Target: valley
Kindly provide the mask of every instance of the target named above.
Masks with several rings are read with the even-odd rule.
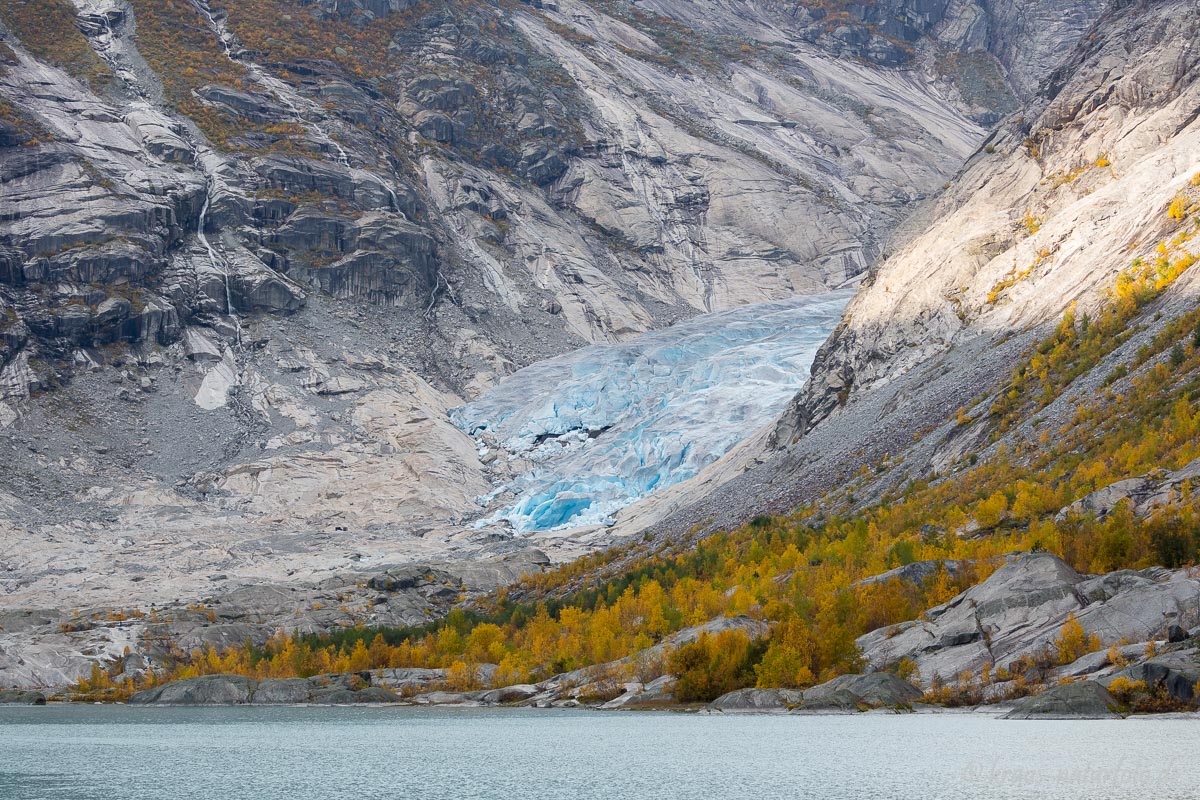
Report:
[[[1200,318],[1196,310],[1200,175],[1195,2],[889,1],[876,3],[518,2],[9,0],[0,3],[0,425],[0,683],[57,697],[171,703],[335,702],[624,707],[703,704],[715,713],[999,704],[1019,715],[1194,711],[1200,607],[1194,499]]]

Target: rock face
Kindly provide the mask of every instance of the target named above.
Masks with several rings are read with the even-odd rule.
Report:
[[[1125,677],[1132,681],[1144,681],[1150,689],[1161,688],[1169,695],[1177,700],[1190,703],[1197,700],[1197,687],[1200,687],[1200,651],[1193,647],[1151,658],[1113,673],[1104,680],[1106,686],[1119,677]]]
[[[251,679],[242,676],[230,675],[210,675],[175,682],[134,694],[128,702],[132,705],[237,705],[249,703],[257,683]]]
[[[44,694],[40,692],[16,689],[4,689],[0,691],[0,705],[46,705],[46,698]]]
[[[797,690],[748,688],[733,691],[718,698],[710,703],[708,709],[728,713],[739,712],[784,712],[799,705],[803,699],[803,693]]]
[[[1157,244],[1188,233],[1186,223],[1168,217],[1169,205],[1181,194],[1194,203],[1200,129],[1192,112],[1197,104],[1194,3],[1115,3],[1080,11],[1102,14],[1079,46],[1059,45],[1065,60],[1023,108],[1005,119],[937,198],[923,205],[892,235],[887,258],[868,273],[838,326],[815,358],[812,376],[771,430],[749,439],[701,475],[616,516],[615,534],[636,534],[648,527],[665,540],[685,530],[727,530],[763,513],[784,513],[818,498],[901,453],[904,467],[868,479],[855,504],[879,499],[911,478],[936,479],[1002,452],[1031,452],[1044,432],[1067,424],[1107,389],[1125,393],[1136,371],[1113,383],[1107,380],[1118,364],[1135,364],[1139,349],[1194,308],[1200,284],[1191,268],[1145,309],[1123,345],[1074,381],[1058,400],[1010,430],[999,432],[988,409],[1009,390],[1014,368],[1026,363],[1074,303],[1077,323],[1094,316],[1122,272],[1155,262]],[[990,19],[1026,17],[1052,37],[1051,6],[1031,3],[993,4],[985,15]],[[937,33],[952,40],[971,26]],[[1158,494],[1159,487],[1137,485],[1136,489]]]
[[[1113,3],[1098,20],[1095,33],[1062,64],[1029,107],[1003,124],[944,194],[919,219],[931,223],[882,265],[852,302],[840,326],[817,357],[813,378],[781,421],[774,438],[781,447],[810,431],[821,421],[846,412],[847,402],[888,387],[909,371],[938,362],[948,369],[959,365],[971,341],[997,341],[1057,320],[1069,305],[1078,301],[1079,313],[1094,309],[1119,271],[1129,266],[1128,241],[1155,241],[1162,223],[1159,214],[1195,175],[1198,129],[1195,119],[1197,59],[1188,44],[1196,35],[1193,3],[1182,1],[1148,5]],[[974,392],[990,388],[984,375],[970,380]],[[1025,14],[1013,3],[1008,13]]]
[[[1021,720],[1107,719],[1120,717],[1117,700],[1101,684],[1091,681],[1078,681],[1051,688],[1040,694],[1020,699],[1014,703],[1014,708],[1001,718]]]
[[[832,703],[837,704],[847,695],[857,699],[858,704],[873,707],[906,707],[921,698],[923,693],[919,688],[890,673],[883,672],[860,675],[844,675],[803,691],[803,707],[820,706]]]
[[[1200,476],[1200,460],[1195,460],[1179,470],[1169,472],[1165,476],[1153,478],[1143,477],[1121,480],[1099,489],[1067,506],[1058,516],[1059,521],[1073,514],[1089,514],[1101,519],[1107,516],[1121,503],[1127,502],[1135,515],[1143,517],[1158,507],[1167,505],[1178,500],[1185,485],[1189,485]]]
[[[869,708],[906,708],[923,697],[923,693],[920,689],[890,673],[882,672],[862,675],[844,675],[805,690],[767,689],[742,689],[723,695],[708,705],[709,710],[727,712],[779,712],[790,711],[798,713],[854,713]]]
[[[931,560],[915,562],[895,568],[859,581],[856,585],[882,584],[892,580],[899,580],[914,583],[923,583],[943,570],[952,577],[961,572],[966,565],[966,561],[944,560]]]
[[[1192,627],[1200,623],[1200,580],[1185,571],[1154,569],[1141,572],[1125,571],[1094,577],[1081,576],[1060,559],[1047,553],[1016,557],[983,582],[944,604],[929,610],[921,619],[879,629],[859,638],[858,646],[871,666],[880,670],[907,659],[916,665],[924,686],[938,678],[953,679],[965,671],[977,676],[985,663],[1001,668],[1050,648],[1071,613],[1088,634],[1097,636],[1105,647],[1122,642],[1143,642],[1165,634],[1170,625]]]
[[[448,11],[370,8],[361,0],[331,9],[298,2],[294,15],[320,35],[276,30],[259,5],[239,0],[214,13],[203,1],[174,16],[118,0],[80,0],[40,19],[11,8],[2,36],[15,56],[4,65],[0,94],[14,111],[0,159],[5,186],[2,310],[15,322],[13,348],[42,362],[106,344],[169,346],[189,321],[225,333],[232,313],[298,314],[314,292],[362,305],[402,308],[428,340],[446,336],[454,344],[429,354],[446,374],[503,373],[488,357],[524,362],[582,342],[615,340],[692,313],[827,289],[868,268],[911,203],[938,187],[976,147],[989,123],[1087,29],[1095,4],[1044,0],[1025,12],[978,0],[960,4],[895,2],[852,8],[845,35],[830,36],[823,9],[736,11],[716,4],[662,3],[654,16],[582,3],[503,10],[497,19],[468,4]],[[46,25],[91,66],[62,62],[34,34]],[[203,79],[161,40],[186,36],[188,51],[217,65]],[[357,40],[359,56],[329,52],[324,33]],[[171,309],[171,324],[160,327],[142,317],[148,307]],[[705,34],[672,46],[699,14]],[[970,54],[953,65],[933,54],[946,46]],[[464,325],[479,337],[483,350],[467,353]],[[1015,49],[1039,54],[1005,71]],[[31,388],[67,379],[44,369]],[[1041,23],[1070,8],[1054,26]],[[9,400],[24,401],[28,384]]]
[[[352,673],[342,675],[322,676],[306,679],[267,679],[259,681],[237,675],[213,675],[181,680],[135,694],[129,700],[130,705],[235,705],[310,704],[339,705],[399,702],[400,696],[383,687],[371,685],[371,673]]]

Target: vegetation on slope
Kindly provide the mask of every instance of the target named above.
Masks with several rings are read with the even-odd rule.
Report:
[[[303,130],[293,123],[269,124],[255,121],[228,109],[205,102],[198,92],[207,86],[222,86],[241,91],[252,91],[256,89],[245,67],[228,57],[207,21],[194,5],[183,0],[131,0],[135,12],[138,49],[162,82],[167,98],[179,112],[192,120],[212,143],[219,147],[233,149],[261,149],[291,151],[297,148],[296,138]]]
[[[77,10],[69,0],[0,0],[0,19],[34,57],[59,67],[97,90],[103,90],[113,77],[106,64],[97,55],[75,24]]]
[[[1053,336],[1042,343],[1028,361],[1014,369],[1011,383],[992,405],[991,413],[998,420],[997,433],[1005,433],[1032,411],[1042,409],[1058,398],[1069,384],[1089,371],[1136,332],[1136,328],[1130,324],[1142,309],[1196,262],[1196,256],[1188,247],[1200,229],[1189,217],[1197,212],[1195,204],[1184,195],[1174,200],[1167,212],[1170,219],[1180,223],[1179,230],[1170,238],[1159,242],[1153,259],[1137,258],[1118,278],[1110,293],[1109,301],[1094,320],[1086,316],[1077,320],[1074,309],[1068,310]]]

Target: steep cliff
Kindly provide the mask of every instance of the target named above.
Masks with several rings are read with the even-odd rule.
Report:
[[[776,438],[784,444],[828,418],[847,403],[941,357],[953,365],[955,351],[972,342],[1009,340],[1058,321],[1069,307],[1094,314],[1132,265],[1187,253],[1187,219],[1186,211],[1172,212],[1172,203],[1194,201],[1200,89],[1196,84],[1199,56],[1192,44],[1196,24],[1194,3],[1123,4],[1107,12],[1092,35],[1053,76],[1031,107],[1006,121],[926,214],[931,225],[871,275],[817,359],[812,380],[779,427]],[[1169,289],[1170,296],[1188,296],[1192,290],[1190,276]]]

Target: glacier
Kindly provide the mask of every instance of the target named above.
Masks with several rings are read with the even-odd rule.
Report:
[[[855,288],[847,287],[816,295],[800,296],[703,315],[622,343],[593,345],[523,368],[472,402],[449,411],[452,423],[475,439],[482,455],[492,454],[527,468],[478,501],[484,506],[506,493],[512,499],[477,525],[507,522],[518,534],[580,526],[612,524],[615,512],[648,494],[692,477],[780,413],[806,380],[818,348],[833,329]]]

